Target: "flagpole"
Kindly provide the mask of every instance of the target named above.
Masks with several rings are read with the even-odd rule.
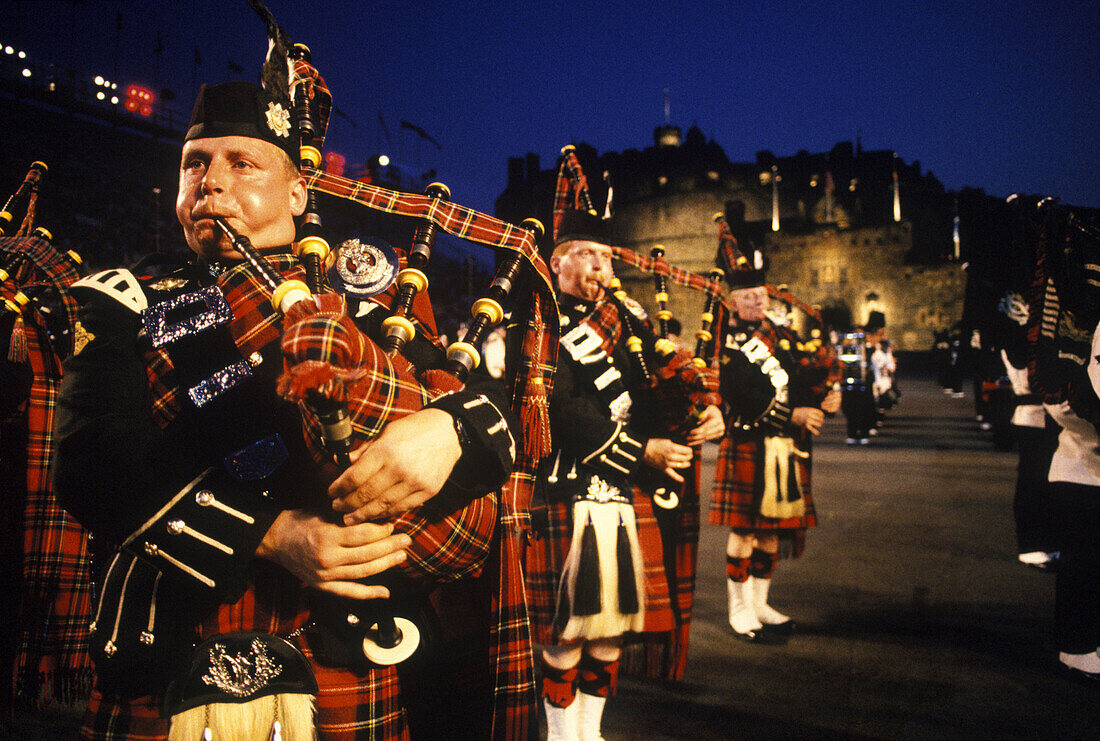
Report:
[[[953,241],[954,257],[955,261],[959,261],[961,257],[961,248],[959,228],[960,220],[958,206],[958,200],[957,196],[954,200],[955,212],[953,220]]]
[[[773,164],[771,168],[772,174],[772,231],[779,231],[780,227],[779,219],[778,170],[777,166]]]
[[[899,186],[899,178],[897,168],[897,155],[895,151],[893,154],[893,218],[896,223],[901,221],[900,195]]]

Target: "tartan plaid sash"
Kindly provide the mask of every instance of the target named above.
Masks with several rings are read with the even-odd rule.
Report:
[[[12,340],[22,357],[11,358],[28,362],[33,375],[25,416],[27,434],[25,498],[22,535],[3,534],[23,541],[23,560],[13,689],[17,703],[30,706],[52,698],[70,702],[87,698],[91,688],[92,667],[87,651],[87,627],[91,617],[90,562],[86,532],[67,515],[54,497],[49,472],[54,450],[52,427],[62,370],[43,316],[31,303],[23,307]],[[0,294],[11,300],[19,289],[45,279],[60,295],[68,327],[75,326],[76,304],[66,289],[79,278],[72,263],[43,238],[24,236],[0,240],[0,251],[34,267],[23,273],[26,283],[6,281]]]
[[[18,655],[16,661],[16,695],[19,703],[34,703],[51,697],[71,702],[87,697],[91,687],[92,666],[87,651],[87,628],[91,618],[91,591],[90,562],[86,532],[65,513],[53,495],[49,471],[54,449],[52,427],[61,374],[60,364],[51,347],[45,327],[38,320],[37,312],[23,313],[27,355],[34,374],[27,411],[27,483],[23,539],[23,582],[21,594]]]

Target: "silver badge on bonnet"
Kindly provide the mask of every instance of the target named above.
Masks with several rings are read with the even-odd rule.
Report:
[[[270,102],[266,111],[267,125],[278,137],[289,137],[290,128],[291,128],[290,112],[280,104],[275,102]]]

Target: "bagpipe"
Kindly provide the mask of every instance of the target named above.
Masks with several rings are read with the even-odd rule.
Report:
[[[80,278],[79,271],[83,261],[79,254],[71,250],[63,253],[53,245],[53,235],[46,227],[36,225],[36,206],[39,188],[48,167],[42,161],[35,161],[30,166],[22,182],[0,211],[0,312],[12,315],[11,335],[4,337],[8,360],[26,363],[28,335],[34,334],[36,338],[29,338],[44,352],[45,364],[60,378],[60,361],[72,351],[77,305],[67,289]]]
[[[1029,308],[1026,330],[1028,380],[1031,390],[1046,404],[1068,403],[1076,415],[1100,427],[1100,404],[1095,381],[1090,378],[1090,367],[1095,361],[1094,335],[1100,318],[1100,218],[1094,212],[1062,206],[1047,197],[1027,212],[1018,226],[1029,242],[1034,242],[1035,258],[1027,303]]]
[[[706,294],[699,336],[708,333],[716,297],[720,292],[715,274],[703,277],[670,265],[664,258],[664,248],[658,245],[653,248],[649,257],[619,246],[611,246],[613,258],[654,275],[657,328],[655,333],[649,322],[624,305],[629,300],[617,277],[606,287],[617,303],[626,340],[625,345],[637,378],[643,379],[639,388],[629,389],[641,412],[640,416],[655,434],[680,440],[700,422],[701,415],[707,406],[720,404],[716,376],[705,362],[678,348],[669,338],[669,324],[673,316],[668,307],[670,280]],[[588,188],[587,181],[573,145],[563,147],[554,202],[555,233],[565,210],[576,207],[596,214]],[[678,502],[673,481],[663,481],[653,486],[655,503],[662,508],[675,508]],[[642,336],[655,335],[652,341],[644,342]]]
[[[785,285],[774,286],[766,284],[769,296],[790,308],[797,309],[804,315],[806,320],[802,334],[797,336],[791,329],[792,338],[781,338],[779,342],[781,348],[791,351],[799,365],[802,380],[812,387],[830,390],[841,380],[842,373],[838,351],[830,341],[830,328],[823,318],[818,307],[808,304],[790,293]]]
[[[7,522],[19,529],[0,535],[19,546],[17,614],[12,675],[16,702],[33,706],[45,697],[84,699],[90,691],[91,668],[86,627],[91,617],[90,562],[87,535],[62,509],[55,498],[49,473],[54,451],[52,421],[62,375],[61,362],[72,353],[77,338],[76,303],[68,289],[79,279],[82,260],[76,252],[57,249],[51,231],[36,223],[39,189],[48,170],[47,164],[36,160],[0,212],[0,328],[3,352],[0,361],[5,367],[0,414],[5,438],[25,440],[25,454],[4,461],[5,469],[20,470],[20,490],[4,493],[10,504],[18,503],[18,517]]]
[[[842,377],[843,371],[836,347],[830,341],[830,328],[817,306],[811,305],[792,294],[785,285],[763,284],[770,298],[786,308],[783,316],[769,310],[765,312],[777,330],[775,337],[762,338],[767,344],[790,353],[797,363],[802,380],[815,389],[821,389],[823,393],[835,387]],[[716,212],[712,218],[718,229],[718,243],[716,261],[720,275],[730,275],[739,270],[759,269],[758,261],[751,260],[739,244],[730,227],[728,219],[724,212]],[[803,330],[800,336],[791,326],[790,309],[796,309],[804,315]],[[697,355],[706,353],[701,340]],[[717,354],[718,346],[709,345],[710,352]],[[707,344],[712,340],[708,333]]]
[[[513,410],[522,421],[525,445],[516,451],[513,471],[501,494],[501,521],[512,527],[523,528],[537,462],[549,451],[549,427],[546,397],[551,387],[557,344],[557,306],[548,269],[536,250],[542,226],[533,219],[516,226],[451,202],[447,187],[433,183],[423,195],[400,192],[331,174],[320,169],[321,151],[332,106],[332,96],[305,46],[293,43],[260,2],[249,1],[268,27],[270,46],[263,77],[265,87],[289,96],[301,145],[300,168],[310,192],[295,248],[307,280],[286,279],[241,235],[220,219],[218,225],[269,292],[271,306],[284,317],[281,342],[284,366],[276,391],[300,408],[303,433],[317,465],[333,476],[348,466],[348,452],[380,434],[388,422],[419,410],[430,401],[463,387],[468,375],[480,363],[479,343],[504,318],[506,301],[523,328],[521,360],[506,385]],[[329,248],[323,237],[316,196],[320,193],[349,200],[379,211],[416,220],[415,237],[393,286],[369,299],[392,312],[382,325],[383,337],[377,342],[359,329],[348,313],[345,298],[324,282],[340,262],[355,258]],[[435,238],[441,231],[496,250],[500,256],[496,275],[485,296],[474,302],[469,331],[449,348],[442,367],[418,368],[401,356],[402,347],[419,334],[436,343],[434,327],[416,315],[415,306],[428,290],[427,268]],[[389,613],[383,604],[363,641],[363,653],[376,664],[394,664],[406,658],[416,649],[416,626]],[[394,388],[404,389],[400,404],[393,401]],[[513,290],[521,284],[527,287],[523,294]],[[401,517],[416,517],[416,510]]]

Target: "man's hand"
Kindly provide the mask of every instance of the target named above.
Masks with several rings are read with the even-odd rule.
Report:
[[[725,424],[721,411],[717,406],[708,405],[702,414],[698,425],[689,432],[686,437],[686,443],[690,446],[696,447],[707,441],[715,440],[721,438],[725,432]]]
[[[389,423],[378,437],[351,452],[352,465],[328,487],[334,510],[344,514],[344,522],[350,525],[383,518],[392,518],[422,504],[440,491],[461,456],[461,448],[451,415],[439,409],[426,409]]]
[[[663,472],[673,480],[682,483],[685,479],[673,469],[689,468],[692,462],[693,452],[690,447],[678,444],[669,439],[659,438],[651,438],[647,443],[643,456],[644,462],[651,467]]]
[[[819,435],[824,421],[824,412],[820,409],[812,407],[797,407],[793,409],[791,417],[791,423],[796,426],[802,428],[815,436]]]
[[[831,414],[835,413],[839,410],[841,403],[841,394],[840,390],[834,388],[829,391],[824,399],[821,403],[821,409],[825,412]]]
[[[337,595],[354,599],[376,599],[389,597],[389,589],[379,585],[364,585],[355,581],[378,574],[405,561],[407,548],[412,542],[406,534],[393,535],[393,523],[377,524],[365,523],[345,527],[324,521],[318,516],[302,510],[286,510],[279,515],[263,538],[256,555],[277,563],[311,587]]]

